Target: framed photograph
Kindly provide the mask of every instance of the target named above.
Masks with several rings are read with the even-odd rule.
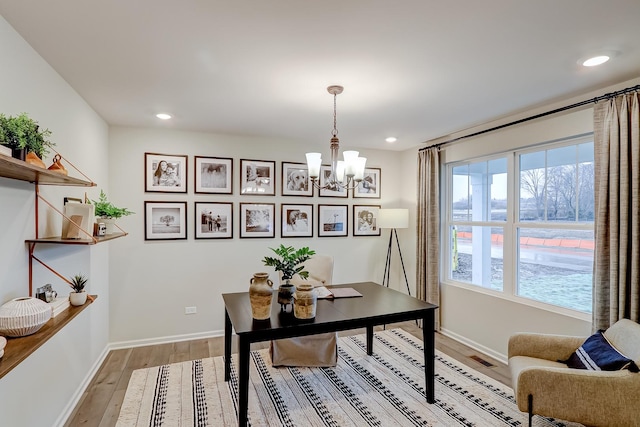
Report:
[[[353,191],[353,198],[381,198],[381,168],[365,168],[363,180],[359,184]]]
[[[264,238],[275,237],[275,203],[240,203],[240,238]]]
[[[313,186],[309,178],[307,165],[302,163],[282,162],[281,166],[282,170],[281,178],[282,186],[282,196],[305,196],[309,197],[313,196]]]
[[[174,240],[187,239],[187,219],[186,215],[187,207],[187,202],[167,202],[145,201],[145,240]]]
[[[232,194],[233,159],[229,158],[195,156],[195,193]]]
[[[380,207],[379,205],[353,205],[353,236],[380,236],[380,229],[377,225],[378,214]]]
[[[184,155],[175,155],[152,153],[145,153],[145,192],[160,192],[187,193],[187,162],[188,156]]]
[[[233,203],[211,202],[195,202],[195,239],[224,239],[233,237]]]
[[[281,204],[281,216],[282,220],[281,237],[313,237],[313,204]]]
[[[346,189],[335,186],[325,189],[320,189],[319,194],[320,197],[348,197],[348,193]],[[331,172],[331,167],[324,165],[320,167],[319,186],[323,187],[327,185]]]
[[[348,234],[348,205],[318,205],[318,237],[347,236]]]
[[[246,195],[275,195],[275,161],[249,160],[245,159],[241,159],[240,164],[240,170],[241,194]]]

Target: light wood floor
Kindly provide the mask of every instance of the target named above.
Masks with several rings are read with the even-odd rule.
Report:
[[[88,387],[65,426],[71,427],[80,426],[95,426],[106,427],[115,426],[131,374],[133,370],[166,364],[224,355],[224,341],[221,337],[111,351]],[[510,378],[507,366],[456,341],[436,333],[436,348],[442,352],[479,371],[509,386]],[[421,339],[422,332],[413,321],[387,325],[387,329],[399,327]],[[350,330],[339,335],[350,335],[364,333],[364,330]],[[252,350],[268,347],[269,343],[259,343],[252,345]],[[493,366],[485,366],[482,361],[488,362]],[[472,358],[479,357],[481,361]]]

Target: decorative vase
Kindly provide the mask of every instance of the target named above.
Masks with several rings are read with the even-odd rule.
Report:
[[[267,277],[269,277],[268,273],[262,272],[254,274],[250,281],[249,293],[253,319],[262,320],[269,319],[271,314],[271,308],[273,288],[272,289],[273,282]]]
[[[69,295],[69,300],[71,305],[75,306],[79,306],[84,305],[87,299],[87,294],[86,290],[81,292],[70,292]]]
[[[21,297],[10,300],[0,307],[0,333],[9,337],[19,337],[33,334],[39,330],[52,316],[51,306],[39,299],[30,297]]]
[[[307,320],[314,319],[316,315],[317,301],[317,290],[310,284],[302,284],[297,287],[294,298],[294,315],[296,319]]]
[[[293,305],[293,296],[296,291],[296,287],[287,280],[285,283],[281,284],[278,290],[277,301],[281,306],[281,311],[286,311],[287,307],[289,304]]]

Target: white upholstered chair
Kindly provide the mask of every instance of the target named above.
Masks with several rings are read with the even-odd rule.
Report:
[[[337,333],[332,332],[323,334],[277,340],[272,341],[270,347],[273,366],[295,366],[320,367],[335,366],[337,362]],[[333,270],[333,257],[324,255],[315,255],[303,264],[309,273],[307,281],[296,275],[290,280],[296,286],[304,283],[319,286],[331,285]]]

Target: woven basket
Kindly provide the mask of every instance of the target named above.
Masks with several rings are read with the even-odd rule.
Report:
[[[52,312],[50,306],[40,299],[29,297],[22,297],[11,300],[0,307],[0,334],[10,337],[17,337],[29,335],[36,332],[51,318]]]

